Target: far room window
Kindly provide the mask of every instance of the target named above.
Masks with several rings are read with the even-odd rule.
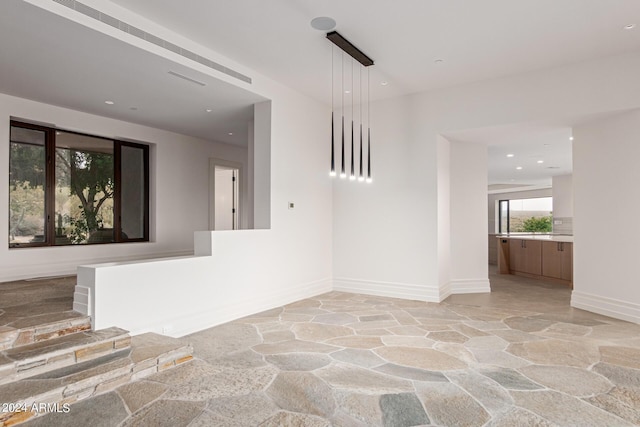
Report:
[[[9,194],[10,198],[9,237],[9,247],[69,245],[139,241],[149,241],[149,186],[148,145],[119,141],[12,121],[10,135]]]
[[[542,197],[540,198],[502,200],[499,201],[499,233],[505,233],[530,232],[552,232],[552,197]]]

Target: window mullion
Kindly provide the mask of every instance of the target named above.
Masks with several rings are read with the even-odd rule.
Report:
[[[45,225],[46,245],[51,246],[55,246],[55,182],[56,178],[55,167],[55,131],[49,128],[46,132],[46,143],[45,147],[46,163],[45,203],[46,219]]]
[[[114,238],[115,242],[122,242],[121,203],[121,153],[122,143],[119,141],[114,141],[114,195],[113,199],[114,221]]]

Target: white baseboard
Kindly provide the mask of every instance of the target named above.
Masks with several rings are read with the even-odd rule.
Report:
[[[453,290],[451,281],[440,286],[440,298],[438,302],[442,302],[443,301],[451,295],[453,294]]]
[[[333,282],[333,290],[336,291],[388,297],[434,302],[441,302],[441,290],[436,285],[423,285],[403,283],[369,281],[344,278],[336,278]]]
[[[632,303],[615,299],[587,293],[581,292],[573,290],[571,300],[571,306],[577,308],[600,314],[618,319],[640,324],[640,304]]]
[[[451,294],[483,293],[491,292],[490,283],[489,279],[462,279],[460,280],[453,280],[450,282],[451,288]]]
[[[178,338],[205,329],[219,325],[294,302],[332,291],[332,282],[329,278],[307,283],[280,290],[276,292],[271,291],[260,295],[254,295],[239,303],[226,304],[219,306],[213,306],[205,312],[194,313],[189,315],[163,322],[165,326],[160,326],[156,323],[146,328],[142,327],[131,331],[132,335],[148,332],[160,333]]]
[[[41,257],[37,263],[26,265],[11,266],[3,267],[0,273],[0,282],[49,277],[75,275],[77,271],[77,266],[103,263],[108,262],[124,262],[149,259],[155,259],[188,256],[193,256],[193,250],[189,251],[158,252],[133,256],[109,256],[89,258],[80,258],[72,260],[57,262],[39,262],[45,257]],[[49,248],[47,249],[54,250],[59,248]],[[22,248],[21,250],[31,250]]]

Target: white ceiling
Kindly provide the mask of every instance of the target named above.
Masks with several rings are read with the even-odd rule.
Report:
[[[2,0],[0,19],[0,92],[100,115],[133,122],[211,140],[234,144],[245,145],[248,137],[248,121],[253,118],[252,104],[264,98],[102,34],[19,0]],[[201,86],[170,75],[170,70],[207,84]],[[105,104],[106,100],[115,101],[114,105]]]
[[[451,140],[462,142],[483,144],[488,146],[488,185],[504,189],[512,187],[535,186],[550,186],[552,176],[570,174],[572,170],[572,132],[570,127],[547,124],[519,124],[515,125],[470,130],[448,133],[444,135]],[[508,153],[513,156],[507,157]]]
[[[640,49],[640,28],[624,31],[625,24],[640,24],[640,0],[404,0],[400,3],[381,0],[191,0],[185,3],[173,0],[113,0],[113,2],[314,98],[329,103],[331,46],[323,33],[309,27],[311,18],[328,15],[337,21],[337,30],[377,62],[371,69],[372,99],[458,85],[603,57]],[[215,140],[238,144],[246,140],[246,123],[251,117],[250,105],[261,98],[51,14],[20,0],[2,0],[0,19],[0,92]],[[563,135],[568,131],[566,125],[547,131],[515,127],[508,138],[505,129],[486,129],[453,136],[455,140],[484,140],[490,147],[490,168],[513,166],[500,157],[505,146],[513,143],[519,161],[545,154],[545,166],[559,165],[566,169],[568,148]],[[546,170],[527,167],[515,178],[505,172],[489,179],[493,182],[529,177],[528,181],[547,179],[532,173]],[[204,88],[166,74],[172,70],[206,83]],[[540,141],[553,141],[553,150],[540,151]],[[101,0],[86,0],[87,4],[100,9]],[[111,107],[103,103],[109,98],[117,102]]]
[[[113,2],[171,29],[315,98],[329,102],[331,44],[324,38],[325,34],[310,27],[310,20],[318,16],[329,16],[337,21],[337,30],[374,60],[372,98],[386,97],[478,81],[612,55],[640,48],[640,39],[637,32],[623,30],[623,26],[633,22],[640,24],[640,0],[405,0],[394,2],[387,0],[192,0],[185,2],[170,0],[113,0]],[[378,84],[382,79],[390,83],[385,88]],[[444,59],[443,63],[436,65],[435,59]]]

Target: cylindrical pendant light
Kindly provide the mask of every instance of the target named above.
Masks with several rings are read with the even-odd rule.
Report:
[[[331,99],[331,157],[331,163],[330,176],[334,177],[336,176],[335,163],[335,147],[334,114],[334,48],[332,45],[331,53],[332,57],[331,66],[331,88],[332,92]]]
[[[354,80],[353,59],[351,62],[351,104],[351,163],[350,180],[355,180],[356,178],[355,172],[354,143]]]
[[[344,123],[344,52],[342,55],[342,66],[341,64],[342,70],[341,72],[342,82],[341,90],[342,94],[342,136],[341,141],[342,145],[341,149],[342,153],[341,164],[341,169],[340,178],[346,178],[345,159],[345,146]]]
[[[368,94],[367,99],[368,105],[367,110],[368,120],[368,135],[367,158],[367,174],[366,183],[372,183],[371,168],[371,142],[370,119],[370,76],[369,69],[367,69],[367,76]]]
[[[363,107],[362,102],[362,66],[359,69],[359,102],[360,124],[360,131],[359,135],[360,139],[359,162],[359,172],[358,181],[365,181],[363,170],[363,136],[362,115],[362,111]]]

